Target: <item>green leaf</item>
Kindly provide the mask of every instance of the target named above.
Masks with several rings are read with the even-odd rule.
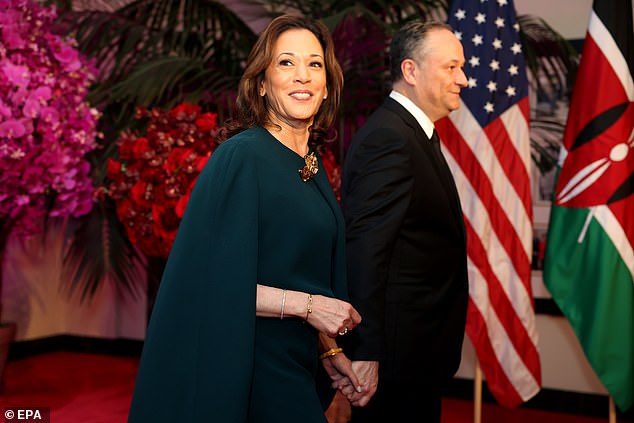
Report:
[[[103,283],[111,281],[121,294],[127,294],[136,299],[145,292],[145,283],[142,257],[126,238],[114,211],[108,209],[105,203],[101,203],[86,217],[76,222],[78,226],[72,229],[72,240],[63,257],[63,280],[67,282],[66,290],[69,295],[78,293],[82,302],[91,299]]]

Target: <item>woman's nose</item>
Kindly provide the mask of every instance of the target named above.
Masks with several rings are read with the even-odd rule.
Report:
[[[297,65],[295,73],[295,81],[299,82],[304,83],[308,82],[310,79],[308,68],[306,65],[300,63],[300,64]]]

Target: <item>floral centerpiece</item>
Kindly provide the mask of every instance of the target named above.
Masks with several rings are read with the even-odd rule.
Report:
[[[146,255],[167,258],[191,192],[198,176],[215,148],[216,114],[208,112],[202,114],[200,106],[184,103],[168,111],[138,108],[136,119],[148,119],[146,132],[142,135],[128,131],[124,132],[118,141],[119,147],[119,157],[108,161],[108,185],[105,192],[115,201],[117,214],[124,227],[129,240]]]
[[[45,217],[82,216],[92,209],[93,186],[90,174],[91,167],[85,156],[97,147],[96,124],[100,114],[85,101],[88,88],[94,80],[96,72],[92,65],[77,52],[74,40],[60,37],[51,32],[51,25],[56,16],[56,10],[28,0],[0,0],[0,169],[0,216],[5,237],[12,228],[22,235],[34,234],[41,230]]]

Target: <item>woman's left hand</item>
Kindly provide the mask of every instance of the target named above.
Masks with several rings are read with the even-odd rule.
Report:
[[[342,353],[338,353],[333,356],[323,359],[322,363],[326,371],[333,381],[332,387],[341,391],[344,387],[352,385],[357,393],[362,393],[363,389],[360,384],[358,379],[352,368],[352,362]]]

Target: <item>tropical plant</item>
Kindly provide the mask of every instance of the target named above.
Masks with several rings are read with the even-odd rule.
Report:
[[[535,105],[531,111],[530,133],[531,143],[531,153],[533,161],[543,175],[553,169],[557,162],[565,124],[559,111],[563,103],[567,104],[579,61],[579,54],[572,45],[553,29],[541,18],[529,15],[520,15],[517,20],[522,30],[520,34],[525,48],[525,56],[530,72],[529,79],[530,87],[536,98]]]
[[[97,106],[103,108],[104,114],[111,117],[111,122],[115,129],[128,128],[132,122],[136,106],[157,106],[169,108],[183,101],[215,103],[218,99],[209,96],[230,94],[234,90],[241,75],[243,63],[256,37],[249,27],[225,5],[216,1],[136,0],[113,12],[101,11],[68,12],[64,15],[63,24],[73,31],[82,52],[96,59],[100,69],[99,82],[93,87],[89,100]]]

